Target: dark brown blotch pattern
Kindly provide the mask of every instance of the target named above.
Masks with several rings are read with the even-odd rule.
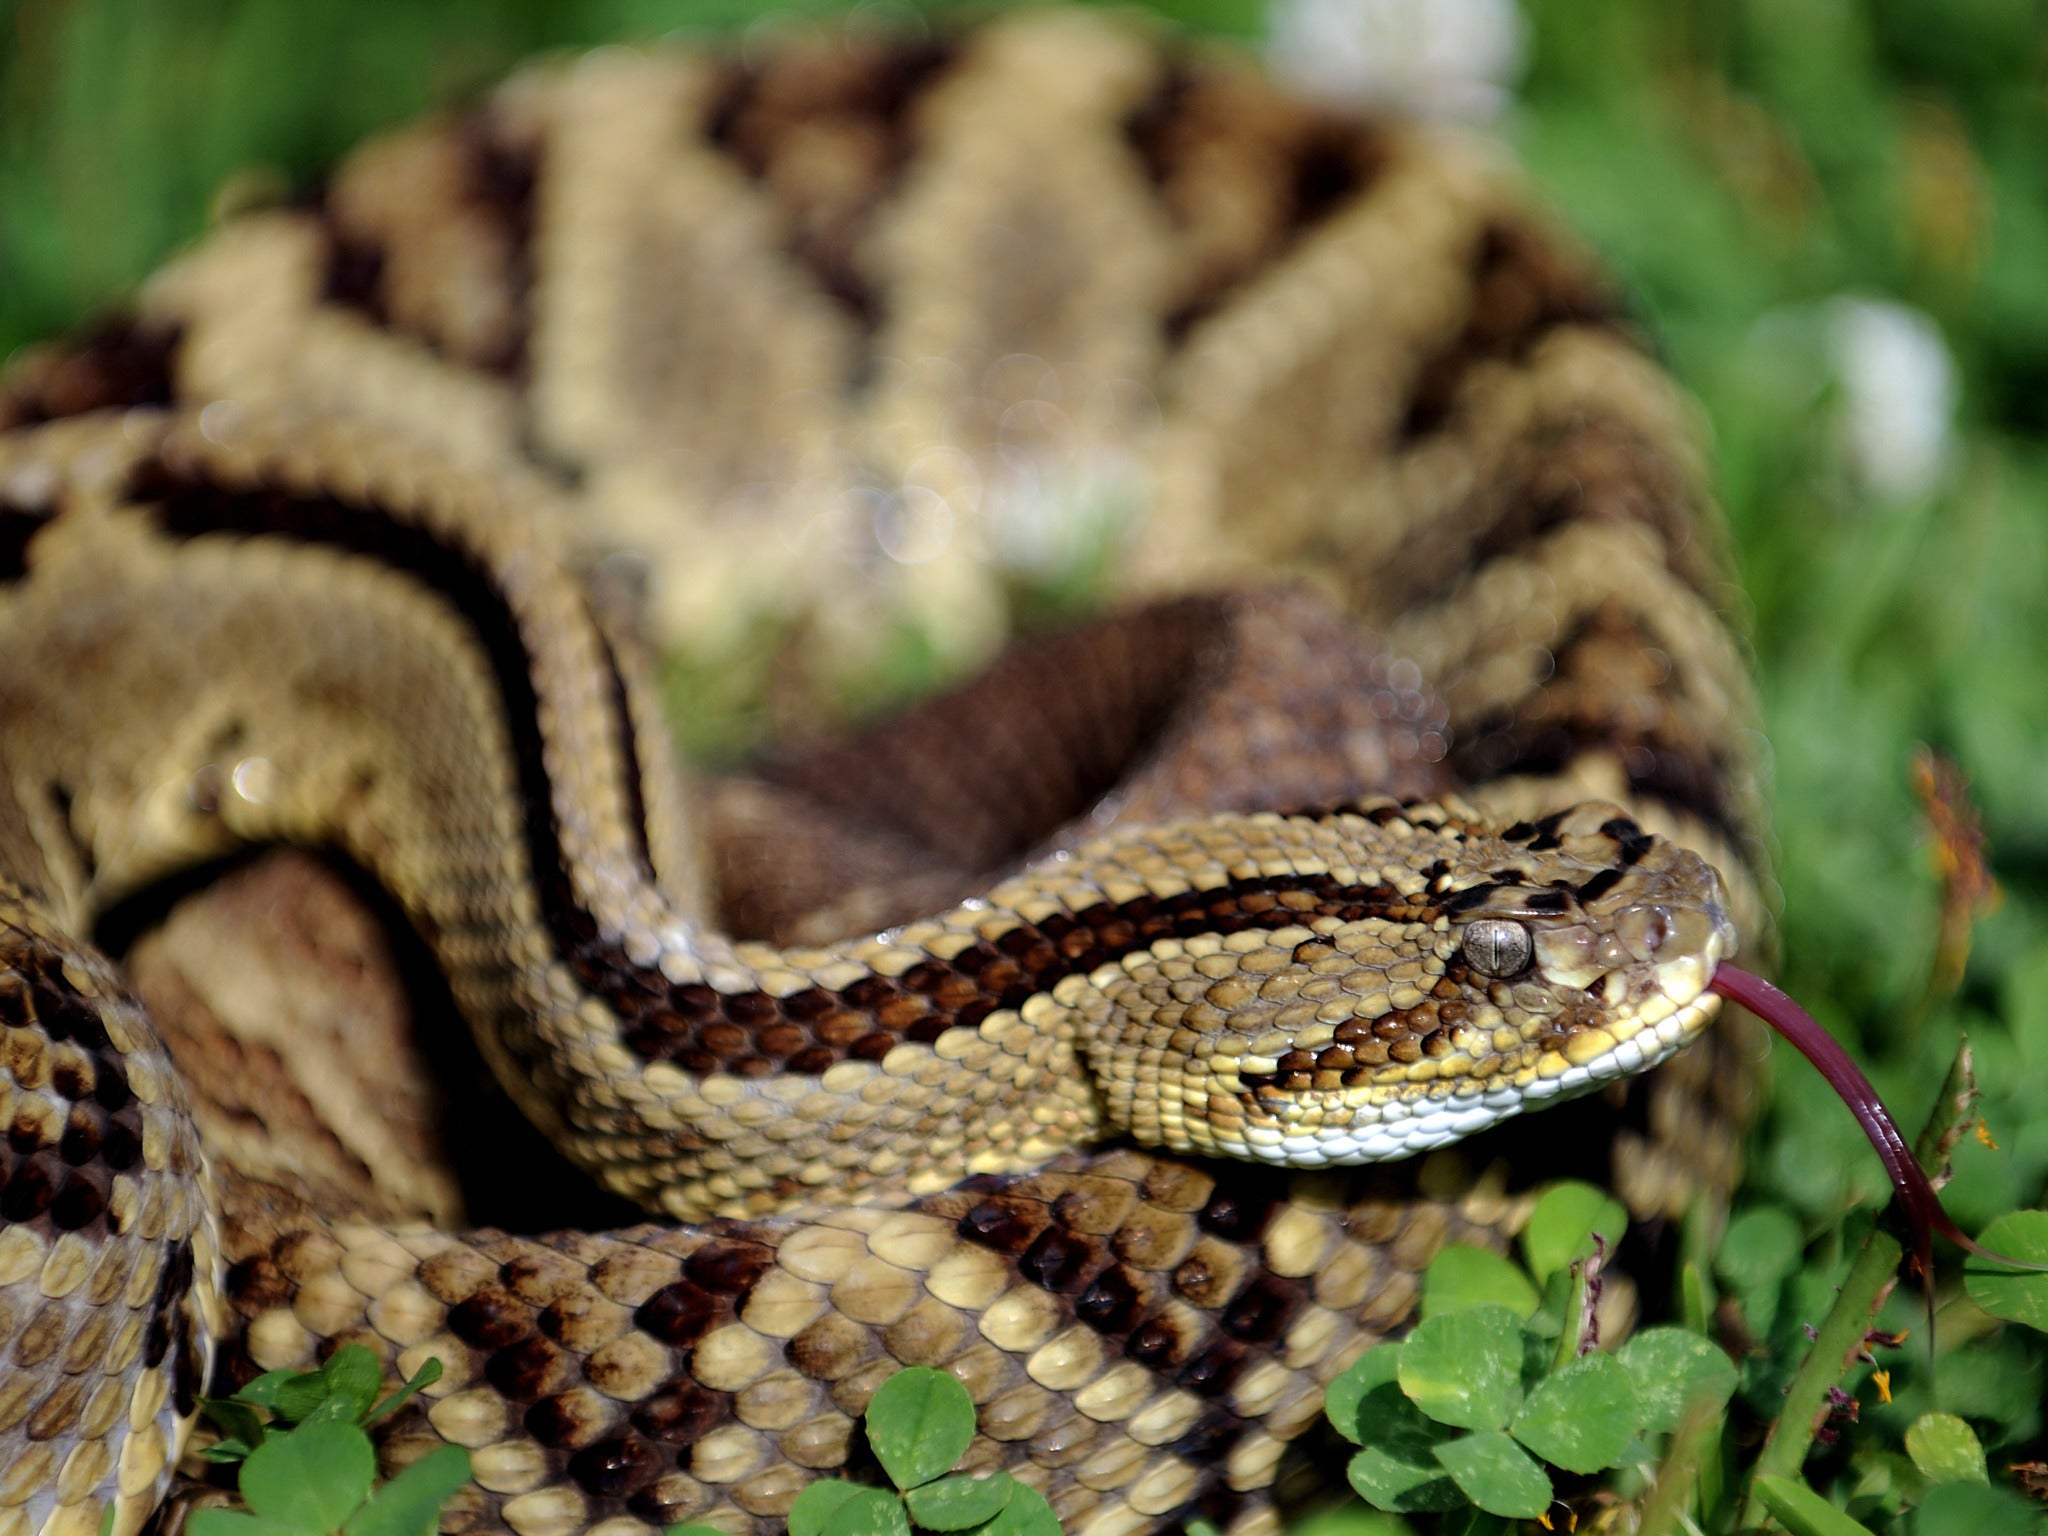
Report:
[[[671,986],[654,973],[625,969],[615,949],[595,943],[585,946],[577,962],[579,974],[620,1013],[627,1045],[646,1060],[670,1060],[692,1072],[763,1076],[773,1071],[815,1074],[844,1059],[878,1061],[901,1042],[932,1043],[949,1028],[974,1026],[996,1009],[1013,1009],[1068,975],[1083,974],[1163,938],[1283,928],[1330,916],[1349,922],[1377,916],[1396,922],[1427,920],[1442,904],[1383,885],[1346,886],[1327,876],[1279,876],[1241,880],[1213,890],[1095,905],[1075,914],[1056,913],[1040,924],[1021,924],[995,939],[972,945],[950,960],[927,959],[893,980],[870,974],[835,994],[813,988],[779,1000],[762,994],[721,994],[702,984]]]
[[[541,161],[535,147],[511,140],[487,111],[460,120],[447,131],[456,171],[437,199],[409,199],[379,208],[369,220],[338,207],[328,187],[317,188],[309,199],[325,238],[321,299],[464,366],[515,380],[524,378],[530,322],[535,197]],[[449,304],[449,281],[407,294],[393,280],[393,268],[409,253],[416,267],[429,267],[456,227],[463,229],[461,247],[471,262],[488,252],[488,268],[464,271],[467,303]],[[493,313],[493,324],[478,324],[479,314]]]
[[[1114,1232],[1086,1232],[1087,1208],[1056,1199],[1049,1202],[1020,1193],[1031,1181],[1016,1181],[977,1199],[958,1216],[958,1232],[968,1241],[1014,1258],[1023,1277],[1062,1296],[1076,1319],[1119,1345],[1124,1355],[1203,1397],[1225,1393],[1249,1360],[1244,1344],[1271,1345],[1296,1315],[1303,1292],[1301,1282],[1271,1274],[1258,1263],[1258,1244],[1278,1201],[1251,1170],[1203,1170],[1193,1179],[1166,1174]]]
[[[1713,740],[1696,724],[1694,712],[1672,697],[1669,660],[1641,620],[1614,603],[1603,603],[1588,614],[1553,646],[1554,670],[1550,681],[1539,691],[1513,705],[1475,719],[1453,745],[1452,763],[1473,782],[1511,775],[1555,775],[1582,757],[1604,755],[1622,764],[1632,795],[1653,797],[1692,814],[1733,840],[1744,821],[1728,787],[1740,779],[1733,771],[1739,742]],[[1525,846],[1538,853],[1558,847],[1557,826],[1538,823]]]
[[[1187,280],[1169,304],[1162,324],[1169,342],[1178,342],[1259,273],[1283,259],[1303,238],[1362,195],[1388,165],[1390,148],[1380,128],[1347,115],[1286,98],[1243,71],[1181,55],[1164,62],[1151,91],[1123,122],[1125,142],[1185,246]]]
[[[762,59],[727,59],[704,122],[704,141],[727,156],[761,189],[782,221],[784,247],[865,331],[881,322],[881,295],[860,261],[861,238],[897,189],[915,146],[916,107],[926,91],[944,76],[959,47],[947,38],[886,42],[851,37],[786,48]],[[828,137],[836,150],[835,175],[821,180],[807,161]]]
[[[1402,433],[1411,441],[1437,431],[1449,420],[1458,390],[1473,368],[1487,360],[1521,358],[1548,329],[1565,324],[1604,325],[1617,320],[1617,305],[1587,265],[1572,258],[1560,244],[1522,218],[1498,217],[1483,227],[1474,252],[1471,301],[1464,327],[1449,345],[1423,365],[1413,386]]]
[[[108,1204],[113,1177],[136,1168],[142,1152],[142,1106],[134,1099],[125,1070],[99,1010],[112,1003],[82,994],[67,975],[57,951],[39,943],[16,943],[0,954],[0,1028],[4,1033],[4,1067],[19,1089],[0,1149],[0,1222],[38,1225],[50,1232],[119,1237],[123,1223]]]
[[[1329,1091],[1371,1083],[1378,1069],[1394,1064],[1406,1065],[1448,1054],[1454,1049],[1453,1035],[1470,1019],[1471,1006],[1463,994],[1472,977],[1463,960],[1454,958],[1421,1002],[1368,1019],[1351,1017],[1335,1027],[1332,1041],[1311,1051],[1297,1048],[1279,1057],[1273,1074],[1242,1074],[1246,1090],[1254,1098],[1278,1098],[1309,1091]],[[1307,963],[1330,952],[1326,947],[1313,942],[1297,947],[1296,959]],[[1490,894],[1491,885],[1473,888]]]
[[[1294,1411],[1280,1430],[1233,1397],[1255,1365],[1288,1356],[1288,1333],[1317,1302],[1351,1313],[1350,1330],[1401,1324],[1415,1293],[1414,1275],[1443,1240],[1464,1230],[1446,1210],[1412,1220],[1413,1193],[1388,1195],[1386,1173],[1352,1180],[1349,1215],[1317,1214],[1308,1240],[1284,1182],[1254,1168],[1201,1166],[1124,1152],[1066,1159],[1032,1176],[980,1176],[910,1208],[945,1223],[963,1249],[999,1257],[1010,1281],[1053,1313],[1041,1338],[1073,1334],[1100,1340],[1101,1370],[1139,1365],[1153,1385],[1106,1419],[1080,1412],[1071,1393],[1038,1383],[1037,1343],[999,1349],[982,1330],[983,1306],[941,1301],[939,1283],[891,1322],[855,1320],[840,1295],[789,1336],[735,1346],[756,1295],[772,1313],[790,1302],[792,1276],[829,1261],[842,1285],[888,1247],[880,1238],[815,1243],[786,1268],[777,1255],[804,1222],[720,1222],[697,1234],[646,1229],[616,1239],[567,1234],[537,1241],[481,1233],[420,1264],[415,1278],[445,1305],[445,1335],[475,1353],[455,1369],[505,1398],[508,1433],[538,1445],[551,1474],[584,1498],[591,1523],[622,1514],[659,1524],[706,1513],[698,1452],[708,1439],[759,1436],[771,1458],[714,1494],[737,1502],[763,1533],[777,1528],[803,1478],[842,1470],[866,1453],[853,1425],[876,1387],[906,1363],[950,1369],[977,1397],[985,1434],[966,1459],[972,1469],[1028,1460],[1048,1474],[1047,1493],[1070,1518],[1083,1518],[1124,1489],[1099,1469],[1129,1433],[1125,1420],[1147,1404],[1179,1404],[1171,1433],[1136,1448],[1128,1479],[1170,1454],[1195,1469],[1171,1518],[1224,1507],[1233,1454],[1258,1433],[1292,1437],[1314,1418]],[[228,1289],[238,1315],[286,1307],[340,1255],[335,1243],[289,1236],[235,1264]],[[599,1363],[625,1339],[657,1343],[668,1366],[659,1379],[622,1380]],[[700,1377],[764,1348],[747,1387],[714,1388]],[[920,1286],[953,1255],[922,1237],[914,1260],[898,1255]],[[427,1430],[417,1407],[386,1431],[416,1447]],[[1289,1403],[1320,1402],[1320,1381],[1305,1376]],[[1365,1278],[1401,1270],[1406,1283],[1387,1295]],[[254,1370],[244,1349],[229,1351],[235,1374]],[[488,1521],[505,1495],[489,1494],[478,1515]]]
[[[168,405],[174,400],[177,360],[183,330],[172,323],[119,313],[90,326],[69,341],[33,355],[9,371],[0,392],[0,432],[103,410]]]

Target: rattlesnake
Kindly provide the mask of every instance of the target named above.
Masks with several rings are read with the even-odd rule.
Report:
[[[1662,1061],[1708,1022],[1707,976],[1756,918],[1758,823],[1741,652],[1717,613],[1725,569],[1680,398],[1638,350],[1605,287],[1481,144],[1295,104],[1237,60],[1084,15],[1032,10],[935,41],[828,35],[754,54],[622,48],[517,75],[479,108],[377,140],[304,200],[230,221],[94,330],[26,359],[0,381],[0,866],[12,1127],[1,1198],[0,1531],[136,1529],[166,1492],[202,1378],[316,1361],[326,1340],[363,1339],[402,1372],[435,1355],[447,1376],[381,1434],[393,1466],[446,1439],[474,1454],[447,1529],[636,1532],[685,1518],[772,1530],[806,1481],[848,1456],[854,1415],[900,1363],[951,1369],[980,1408],[968,1468],[1003,1466],[1044,1490],[1071,1532],[1137,1532],[1196,1514],[1259,1530],[1276,1467],[1345,1363],[1412,1315],[1418,1271],[1448,1238],[1498,1242],[1522,1214],[1516,1191],[1613,1135],[1609,1181],[1647,1218],[1728,1182],[1745,1071],[1718,1033],[1645,1081],[1433,1159],[1378,1165]],[[111,969],[70,936],[121,896],[251,842],[331,845],[377,875],[433,949],[497,1076],[564,1152],[679,1227],[525,1237],[350,1215],[281,1159],[240,1168],[236,1126],[194,1130],[179,1073]],[[1005,628],[991,554],[1068,503],[1141,502],[1125,551],[1129,595],[1291,577],[1282,591],[1164,601],[1016,654],[967,690],[694,799],[679,792],[627,608],[569,573],[647,551],[638,615],[667,646],[713,653],[765,612],[827,687],[907,632],[972,658]],[[713,883],[742,938],[707,919]],[[202,1119],[233,1094],[196,1080]]]

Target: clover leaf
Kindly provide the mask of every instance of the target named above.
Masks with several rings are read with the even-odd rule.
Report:
[[[1425,1273],[1419,1312],[1423,1318],[1490,1304],[1503,1306],[1518,1316],[1525,1319],[1536,1311],[1540,1299],[1538,1290],[1515,1262],[1487,1249],[1465,1244],[1446,1244]]]
[[[1484,1431],[1446,1442],[1435,1449],[1436,1459],[1450,1474],[1459,1489],[1481,1510],[1508,1518],[1533,1519],[1545,1513],[1554,1495],[1548,1476],[1508,1434],[1497,1431]]]
[[[1674,1431],[1690,1405],[1702,1399],[1712,1398],[1718,1408],[1733,1395],[1738,1379],[1736,1368],[1723,1351],[1703,1337],[1680,1327],[1666,1326],[1643,1330],[1622,1346],[1616,1357],[1631,1377],[1642,1416],[1641,1431],[1649,1435]]]
[[[973,1440],[975,1425],[974,1404],[966,1389],[952,1374],[926,1367],[909,1367],[896,1373],[878,1388],[866,1409],[867,1438],[886,1472],[899,1489],[910,1489],[949,1472]]]
[[[1965,1261],[1965,1286],[1970,1299],[1990,1315],[2048,1332],[2048,1273],[2016,1271],[1972,1254]],[[2048,1263],[2048,1211],[2012,1211],[1990,1223],[1979,1240],[1986,1249],[2028,1262]]]
[[[1529,1270],[1540,1287],[1555,1273],[1594,1253],[1596,1235],[1610,1253],[1627,1231],[1626,1210],[1610,1193],[1581,1181],[1560,1181],[1551,1185],[1538,1201],[1520,1238]]]
[[[1614,1466],[1637,1433],[1641,1411],[1631,1374],[1615,1357],[1596,1353],[1574,1360],[1540,1382],[1511,1426],[1513,1437],[1548,1462],[1571,1472],[1590,1473]]]
[[[1519,1405],[1522,1394],[1523,1335],[1519,1317],[1503,1306],[1490,1305],[1431,1317],[1418,1324],[1402,1346],[1396,1376],[1403,1392],[1419,1409],[1441,1423],[1474,1430],[1503,1430]]]

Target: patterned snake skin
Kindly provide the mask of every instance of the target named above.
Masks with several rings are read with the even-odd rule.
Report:
[[[1004,1467],[1043,1490],[1075,1536],[1148,1531],[1200,1514],[1243,1533],[1273,1528],[1272,1482],[1336,1373],[1412,1316],[1421,1271],[1446,1240],[1504,1243],[1543,1177],[1590,1171],[1653,1222],[1728,1184],[1747,1075],[1733,1045],[1701,987],[1759,913],[1749,700],[1682,402],[1634,347],[1602,285],[1479,145],[1294,104],[1237,61],[1077,14],[1031,11],[937,41],[826,35],[755,54],[615,50],[516,76],[479,108],[368,145],[305,202],[236,219],[163,271],[121,315],[0,377],[0,1015],[10,1130],[0,1164],[0,1533],[136,1531],[170,1493],[199,1389],[367,1342],[400,1374],[438,1356],[446,1377],[379,1434],[387,1468],[453,1441],[474,1458],[446,1530],[627,1536],[683,1519],[770,1532],[808,1480],[863,1455],[854,1422],[876,1385],[904,1363],[950,1369],[980,1405],[968,1469]],[[172,1053],[85,934],[135,892],[253,845],[331,847],[376,878],[424,941],[505,1090],[569,1158],[673,1225],[529,1236],[451,1229],[393,1127],[377,1049],[347,1028],[289,1112],[255,1086],[292,1051],[217,999],[213,1035]],[[632,617],[668,646],[714,654],[768,615],[830,689],[908,628],[970,658],[1004,635],[1003,540],[1067,503],[1115,494],[1143,504],[1125,560],[1134,608],[1014,651],[961,691],[695,795],[680,790]],[[360,1203],[323,1185],[316,1148],[383,1139],[391,1179]],[[639,549],[646,586],[630,617],[606,578]],[[1521,1108],[1599,1090],[1574,1106],[1491,1130]]]

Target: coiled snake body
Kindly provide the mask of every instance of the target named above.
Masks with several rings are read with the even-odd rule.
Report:
[[[479,110],[366,148],[308,204],[243,217],[165,270],[121,318],[19,364],[0,386],[0,1006],[12,1116],[0,1210],[0,1532],[136,1529],[165,1494],[204,1377],[312,1363],[333,1340],[368,1341],[400,1372],[438,1355],[448,1375],[382,1435],[393,1466],[446,1439],[473,1451],[449,1529],[622,1533],[689,1518],[772,1530],[807,1480],[844,1462],[866,1397],[905,1362],[952,1369],[980,1406],[969,1468],[1003,1465],[1044,1489],[1071,1532],[1136,1532],[1198,1514],[1257,1529],[1283,1448],[1316,1420],[1325,1383],[1412,1312],[1419,1270],[1448,1237],[1497,1242],[1572,1139],[1616,1144],[1606,1176],[1647,1216],[1725,1181],[1742,1073],[1714,1036],[1646,1081],[1439,1160],[1379,1165],[1657,1065],[1707,1024],[1706,979],[1752,911],[1746,687],[1712,600],[1719,558],[1676,401],[1614,323],[1600,287],[1474,146],[1293,104],[1236,64],[1070,14],[1034,11],[937,44],[821,39],[750,58],[618,51],[516,77]],[[83,933],[111,903],[178,869],[270,841],[334,847],[377,876],[432,948],[491,1068],[556,1144],[613,1189],[689,1226],[527,1237],[356,1217],[240,1161],[233,1128],[195,1130],[180,1070]],[[978,685],[697,802],[679,793],[629,626],[569,572],[577,559],[643,545],[652,579],[641,610],[669,643],[715,648],[714,614],[770,607],[816,636],[820,670],[860,666],[862,637],[909,624],[967,652],[999,631],[989,547],[1106,485],[1144,500],[1130,583],[1215,589],[1259,570],[1305,585],[1158,603],[1014,654]]]

